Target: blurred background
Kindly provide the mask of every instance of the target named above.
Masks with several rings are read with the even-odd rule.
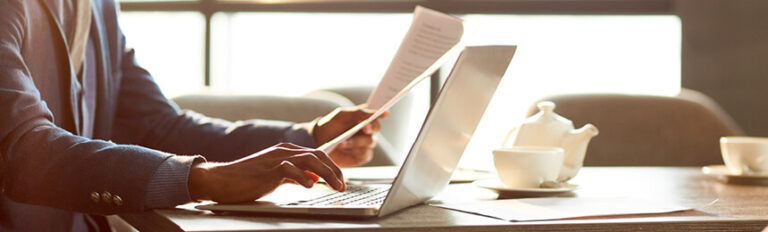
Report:
[[[768,2],[756,0],[444,0],[437,1],[377,0],[274,0],[252,1],[198,0],[183,1],[122,0],[120,23],[130,46],[136,49],[139,62],[151,72],[167,97],[201,92],[293,96],[300,96],[318,89],[358,86],[376,86],[410,24],[414,5],[421,5],[463,18],[466,22],[463,43],[467,45],[506,44],[519,45],[518,50],[476,134],[482,137],[471,142],[463,162],[469,167],[484,167],[490,162],[490,150],[499,146],[509,130],[524,118],[524,113],[535,100],[548,95],[571,93],[615,93],[675,96],[682,87],[701,91],[716,100],[750,136],[768,136],[768,67],[768,11]],[[420,122],[429,106],[430,82],[425,82],[414,91],[413,119]],[[449,64],[438,73],[444,77],[451,68]]]

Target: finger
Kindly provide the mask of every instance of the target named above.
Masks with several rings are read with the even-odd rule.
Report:
[[[297,182],[298,183],[307,188],[311,188],[315,182],[311,179],[299,168],[289,161],[283,161],[279,166],[280,173],[282,178],[287,178]]]
[[[316,152],[311,153],[311,158],[316,159],[314,160],[309,159],[308,161],[314,168],[318,168],[323,172],[329,172],[327,173],[314,173],[321,176],[330,184],[336,189],[340,191],[343,191],[347,188],[343,180],[343,175],[340,169],[334,161],[323,152],[319,150],[314,151]],[[334,180],[338,181],[338,185],[334,184]]]
[[[337,164],[326,154],[321,150],[302,147],[294,144],[286,143],[284,144],[280,144],[284,147],[280,148],[291,153],[291,156],[294,156],[304,154],[310,154],[330,168],[335,175],[342,179],[343,179],[343,175]]]
[[[340,112],[339,116],[342,117],[347,120],[359,122],[364,120],[368,118],[375,113],[375,111],[363,108],[356,107],[354,108],[347,109]]]
[[[303,171],[306,176],[311,179],[313,183],[317,183],[319,181],[320,177],[317,175],[309,171],[305,170]],[[293,184],[300,185],[299,183],[291,179],[285,179],[284,178],[283,183],[289,183]]]
[[[306,170],[304,170],[304,174],[308,177],[315,183],[317,183],[318,182],[320,177],[318,175]]]
[[[303,147],[288,143],[289,144],[285,144],[285,149],[289,149],[291,152],[295,152],[294,155],[299,155],[305,153],[309,153],[329,167],[337,176],[342,177],[342,172],[331,158],[325,153],[321,150]]]
[[[287,153],[288,153],[288,156],[294,156],[303,154],[308,153],[313,153],[316,151],[320,151],[317,149],[305,147],[304,147],[290,143],[285,143],[284,145],[283,143],[281,149]]]
[[[330,156],[321,150],[316,150],[312,151],[313,155],[316,157],[330,168],[337,176],[338,177],[343,180],[343,174],[339,167],[338,166],[330,157]]]
[[[357,123],[368,117],[370,114],[364,111],[358,107],[340,107],[323,117],[318,121],[318,125],[324,125],[331,121],[336,121],[336,120],[348,122],[352,122]]]
[[[302,155],[292,157],[291,162],[301,169],[310,171],[320,176],[329,184],[335,189],[339,191],[345,191],[345,186],[340,176],[336,175],[333,170],[317,157],[311,153],[307,153]]]
[[[343,149],[349,149],[352,147],[356,146],[356,140],[353,138],[360,135],[356,135],[352,137],[347,139],[340,143],[339,144],[334,150]]]
[[[284,148],[295,149],[308,149],[310,148],[300,146],[292,143],[288,143],[284,142],[277,145]]]
[[[365,149],[371,148],[375,146],[375,140],[373,136],[371,135],[366,135],[360,134],[362,135],[356,135],[348,139],[340,145],[340,148],[345,149],[367,148]]]
[[[371,134],[379,132],[381,129],[380,119],[384,119],[384,118],[388,117],[389,113],[390,112],[386,111],[383,113],[378,117],[370,123],[364,127],[361,131],[362,131],[367,134]]]
[[[376,120],[375,120],[370,124],[371,128],[372,129],[371,134],[379,132],[381,129],[381,125],[378,119]]]
[[[376,140],[374,136],[370,135],[365,135],[363,136],[358,136],[355,138],[358,149],[359,148],[369,149],[375,147],[376,143]]]
[[[356,107],[360,109],[366,109],[371,110],[373,109],[369,109],[367,103],[363,103],[356,106]]]
[[[384,119],[388,117],[389,115],[389,111],[387,111],[383,113],[377,118],[380,119]]]
[[[309,148],[303,147],[290,143],[280,143],[273,146],[259,153],[264,153],[260,156],[267,158],[276,165],[278,165],[284,160],[292,156],[298,155],[304,153],[310,152],[313,149]],[[240,160],[248,160],[244,158]]]
[[[326,165],[331,168],[331,169],[337,176],[342,177],[342,172],[331,158],[321,150],[302,147],[294,144],[289,143],[285,143],[281,144],[284,148],[289,150],[290,152],[294,152],[293,156],[294,155],[298,155],[304,153],[310,153],[315,156],[315,157]]]
[[[381,126],[379,122],[376,120],[375,120],[367,124],[360,129],[356,134],[374,134],[380,131],[381,130]]]
[[[371,109],[363,107],[364,108],[358,108],[358,110],[363,112],[367,114],[366,118],[369,117],[374,114],[379,110],[375,109]],[[384,111],[384,112],[380,114],[377,118],[378,119],[383,119],[388,117],[389,115],[389,111]]]
[[[297,181],[291,179],[283,178],[283,182],[282,180],[281,184],[287,184],[285,183],[290,184],[301,185],[300,183],[296,182]]]
[[[338,162],[338,164],[345,167],[349,167],[358,166],[365,163],[369,162],[373,157],[373,149],[367,148],[354,147],[349,149],[338,149],[334,150],[331,154],[334,160]]]

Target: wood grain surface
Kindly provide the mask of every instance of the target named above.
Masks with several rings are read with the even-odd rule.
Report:
[[[622,197],[646,199],[690,207],[695,210],[663,214],[623,215],[534,222],[509,222],[478,215],[459,212],[435,207],[425,204],[408,208],[387,217],[366,220],[295,217],[276,217],[232,214],[222,215],[193,209],[191,204],[172,209],[157,210],[139,214],[119,215],[140,231],[372,231],[593,231],[658,231],[662,230],[687,231],[760,231],[768,225],[768,186],[729,184],[715,177],[703,175],[698,167],[586,167],[570,182],[580,187],[572,193],[563,193],[561,197]],[[477,187],[471,184],[453,184],[429,203],[454,203],[493,200],[499,196],[495,192]]]

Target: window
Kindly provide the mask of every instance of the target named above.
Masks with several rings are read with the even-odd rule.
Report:
[[[212,63],[211,90],[232,93],[287,95],[301,95],[317,89],[346,86],[375,86],[383,74],[409,26],[411,19],[410,14],[317,13],[219,13],[213,16],[212,27]]]
[[[136,48],[136,59],[140,65],[149,70],[165,95],[170,97],[188,93],[199,92],[204,88],[204,69],[203,46],[204,36],[203,32],[204,18],[200,13],[194,12],[122,12],[120,16],[120,25],[126,37],[127,46]]]

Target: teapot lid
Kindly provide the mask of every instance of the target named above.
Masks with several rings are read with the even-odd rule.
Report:
[[[542,101],[537,104],[539,111],[538,113],[532,116],[525,120],[524,124],[535,123],[551,123],[562,124],[562,126],[568,126],[573,130],[573,123],[568,119],[561,116],[554,112],[556,106],[554,102],[548,101]]]
[[[542,112],[545,112],[552,113],[554,109],[556,106],[554,102],[548,101],[542,101],[537,104],[538,109]]]

